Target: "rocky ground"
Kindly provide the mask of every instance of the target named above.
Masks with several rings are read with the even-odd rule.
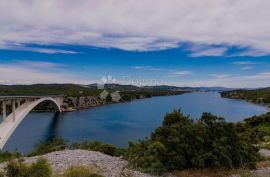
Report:
[[[99,152],[83,150],[67,150],[63,151],[59,151],[50,153],[45,155],[26,158],[25,159],[26,162],[29,163],[35,162],[38,158],[43,157],[41,158],[46,158],[51,165],[55,173],[60,173],[72,166],[80,166],[84,165],[98,169],[99,173],[107,177],[154,177],[154,176],[147,174],[142,173],[128,168],[128,162],[118,157],[114,157],[107,155],[103,154]],[[5,164],[0,164],[0,169],[5,167]]]
[[[84,96],[80,97],[66,97],[64,98],[62,107],[63,111],[74,111],[82,109],[85,109],[97,106],[104,104],[102,100],[97,96]]]

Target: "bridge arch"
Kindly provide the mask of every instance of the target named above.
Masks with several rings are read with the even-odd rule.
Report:
[[[60,97],[52,98],[54,97],[40,97],[42,98],[34,99],[26,99],[25,102],[16,109],[9,115],[5,118],[0,125],[0,149],[2,149],[10,137],[16,129],[18,126],[23,120],[36,106],[45,101],[49,101],[53,103],[55,111],[57,112],[61,112],[62,98]]]

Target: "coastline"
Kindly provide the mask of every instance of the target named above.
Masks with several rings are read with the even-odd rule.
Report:
[[[261,103],[255,102],[251,100],[244,99],[232,97],[221,96],[223,95],[220,93],[221,97],[224,98],[230,99],[241,100],[245,101],[249,103],[253,103],[251,104],[262,106],[266,108],[268,114],[269,111],[270,113],[270,103]]]
[[[94,104],[92,103],[90,99],[88,99],[87,103],[83,103],[83,105],[82,105],[70,106],[70,103],[68,103],[71,99],[73,103],[72,104],[74,105],[75,103],[80,104],[82,99],[89,98],[89,96],[73,97],[65,97],[64,104],[64,106],[62,112],[74,112],[87,109],[91,109],[91,108],[103,106],[108,105],[126,103],[131,102],[133,101],[147,99],[155,97],[159,97],[170,96],[179,95],[187,93],[191,93],[191,91],[175,91],[177,92],[172,92],[168,94],[162,95],[152,95],[149,97],[148,97],[144,95],[138,98],[136,98],[128,100],[123,100],[116,102],[110,101],[112,102],[106,102],[106,100],[102,100],[99,96],[96,96],[94,99]],[[37,112],[53,112],[53,110],[49,109],[35,109],[32,111]]]

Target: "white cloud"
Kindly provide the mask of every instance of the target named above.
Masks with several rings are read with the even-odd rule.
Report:
[[[234,53],[228,56],[231,57],[237,57],[241,56],[239,57],[248,56],[255,57],[259,57],[267,55],[269,55],[270,53],[268,50],[267,50],[254,49],[250,50],[239,52]]]
[[[3,48],[9,44],[21,44],[25,43],[46,44],[65,44],[84,45],[100,47],[115,47],[120,49],[145,51],[150,50],[158,50],[178,47],[181,42],[189,42],[194,44],[239,46],[250,49],[238,55],[260,56],[270,54],[270,40],[269,36],[270,26],[270,0],[264,0],[185,0],[146,0],[142,1],[126,0],[54,0],[39,1],[31,0],[0,0],[0,45]],[[224,48],[219,48],[199,52],[194,56],[209,56],[207,55],[219,56],[226,52]]]
[[[220,78],[218,79],[229,77],[231,75],[225,74],[210,74],[211,77]]]
[[[152,71],[161,71],[164,69],[150,66],[133,66],[132,68],[137,70]]]
[[[227,50],[227,48],[223,47],[216,47],[212,48],[206,47],[201,48],[199,47],[200,48],[195,48],[191,49],[192,53],[191,54],[192,57],[196,57],[211,56],[221,56],[225,55],[225,54]]]
[[[33,62],[28,61],[24,62],[15,62],[7,64],[0,64],[0,84],[24,84],[47,83],[72,83],[81,84],[92,83],[88,80],[81,79],[75,75],[70,73],[70,71],[61,69],[63,67],[61,67],[56,64],[48,62]]]
[[[254,68],[251,66],[243,66],[245,67],[241,67],[240,70],[250,70]]]
[[[203,86],[220,86],[234,88],[252,88],[265,87],[269,87],[270,83],[270,72],[261,72],[263,73],[258,73],[254,75],[242,76],[234,76],[222,78],[213,79],[209,79],[196,81],[191,81],[173,82],[169,82],[166,84],[181,86],[192,86],[196,87]]]
[[[0,48],[3,49],[13,50],[24,51],[30,51],[39,53],[52,54],[78,54],[79,52],[72,51],[68,50],[59,49],[49,48],[33,47],[29,47],[25,46],[22,44],[15,44],[17,45],[12,44],[12,45],[8,43],[5,43],[7,44],[1,46],[0,44]]]
[[[238,65],[251,65],[260,64],[258,62],[244,61],[239,61],[237,62],[233,62],[233,64]]]
[[[171,74],[177,76],[184,76],[193,75],[193,72],[185,70],[181,70],[183,71],[174,71],[169,74]]]

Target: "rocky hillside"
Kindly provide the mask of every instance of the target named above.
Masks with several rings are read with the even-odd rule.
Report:
[[[63,99],[63,104],[62,109],[63,107],[63,111],[73,111],[83,109],[85,109],[97,106],[104,104],[104,101],[99,98],[101,97],[95,96],[82,96],[80,97],[65,97],[64,101]]]

